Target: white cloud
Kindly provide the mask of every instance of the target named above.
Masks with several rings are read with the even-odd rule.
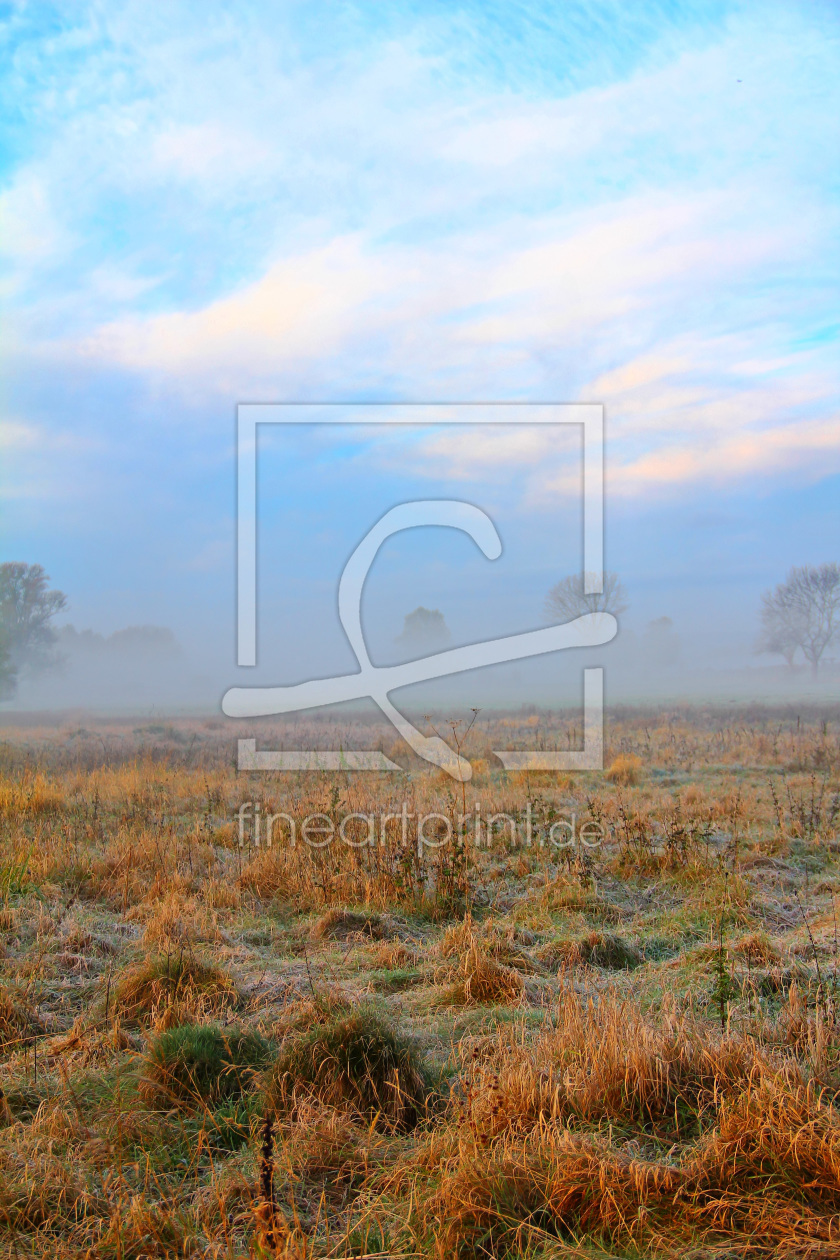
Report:
[[[689,443],[647,453],[628,463],[611,466],[608,475],[608,493],[629,496],[648,493],[657,489],[676,491],[693,484],[716,486],[744,479],[783,476],[789,486],[794,475],[803,474],[810,479],[840,472],[840,416],[834,415],[829,418],[793,423],[783,423],[757,431],[730,432],[713,443]]]
[[[507,481],[516,473],[580,460],[580,429],[524,425],[520,428],[487,426],[458,428],[451,432],[435,432],[411,448],[409,456],[414,473],[436,480],[468,481],[491,478]],[[396,463],[392,451],[389,456],[391,464]],[[406,459],[408,453],[403,449],[401,458]]]
[[[545,218],[531,224],[532,238],[524,248],[515,231],[474,236],[469,251],[378,246],[359,234],[275,263],[260,280],[201,309],[112,322],[68,351],[105,365],[117,365],[215,397],[282,397],[298,372],[349,395],[364,378],[420,381],[424,399],[433,399],[442,379],[459,381],[461,396],[508,397],[512,369],[526,382],[540,349],[571,344],[577,348],[573,392],[553,393],[557,401],[599,401],[607,406],[610,459],[622,493],[640,493],[709,476],[746,476],[755,434],[781,434],[761,450],[786,450],[792,415],[816,425],[837,394],[837,375],[816,352],[774,354],[785,328],[740,327],[740,306],[751,301],[752,284],[767,268],[795,265],[800,248],[799,224],[766,222],[762,230],[749,230],[749,212],[722,191],[701,199],[671,196],[632,197],[595,215]],[[419,468],[461,479],[477,475],[477,468],[533,467],[548,459],[555,472],[535,478],[536,491],[572,474],[558,470],[556,443],[530,431],[517,435],[439,437],[416,452]],[[804,442],[797,470],[825,468],[824,442]],[[709,289],[726,294],[717,332],[702,309]],[[723,461],[702,457],[707,446],[725,440],[729,454]],[[768,471],[784,456],[756,454],[755,474]],[[762,355],[772,377],[753,370]],[[592,373],[590,368],[605,356],[612,366]]]
[[[567,337],[627,336],[619,327],[636,317],[648,324],[673,307],[683,307],[723,275],[732,290],[749,283],[758,266],[796,252],[797,231],[780,227],[752,230],[731,198],[717,193],[702,200],[674,195],[630,198],[595,214],[541,218],[528,225],[532,243],[523,247],[517,228],[483,233],[431,247],[380,244],[361,234],[333,239],[328,245],[272,263],[262,278],[197,310],[119,320],[106,324],[80,343],[80,353],[103,362],[193,379],[201,373],[226,383],[239,371],[241,382],[281,380],[285,363],[301,356],[326,360],[367,339],[365,367],[406,374],[458,363],[484,369],[484,354],[510,355]]]
[[[0,257],[5,261],[7,269],[2,282],[2,293],[7,300],[24,296],[44,270],[68,251],[72,241],[72,234],[53,203],[53,193],[48,172],[36,165],[18,170],[9,186],[0,195]]]
[[[180,311],[143,318],[132,317],[107,324],[77,346],[63,348],[98,362],[179,379],[202,392],[225,390],[235,381],[234,389],[245,389],[257,382],[277,378],[289,361],[335,354],[363,320],[365,304],[387,292],[391,278],[383,264],[363,257],[358,239],[338,239],[324,248],[274,264],[260,280],[197,311]]]
[[[146,173],[156,171],[171,175],[178,179],[201,182],[247,178],[273,160],[274,155],[269,145],[247,130],[206,122],[192,125],[172,125],[154,137],[149,155],[150,161]]]
[[[797,426],[813,426],[794,467],[815,472],[826,465],[822,433],[838,384],[826,354],[792,350],[799,331],[831,308],[834,213],[824,159],[836,86],[825,72],[831,58],[814,26],[796,16],[735,17],[701,48],[599,88],[542,99],[445,79],[411,40],[379,44],[342,63],[288,55],[282,39],[255,41],[252,19],[184,22],[174,31],[131,4],[107,21],[109,43],[66,88],[67,110],[39,163],[20,174],[6,206],[20,239],[20,290],[33,283],[18,318],[45,363],[86,363],[93,373],[129,370],[157,390],[210,399],[225,410],[242,397],[345,396],[576,398],[606,402],[611,459],[628,494],[713,474],[703,451],[726,448],[731,469],[765,471],[781,459]],[[524,439],[464,442],[425,452],[458,475],[477,459],[494,468],[537,466],[546,453]],[[79,239],[81,222],[96,263],[76,263],[63,299],[37,291],[40,263]],[[51,311],[56,330],[49,341],[37,326],[39,309]]]
[[[26,422],[17,420],[8,419],[0,421],[0,447],[8,452],[37,449],[42,440],[42,435],[36,427]]]

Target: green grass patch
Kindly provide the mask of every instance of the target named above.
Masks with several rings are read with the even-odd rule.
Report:
[[[147,1101],[164,1105],[193,1104],[239,1097],[252,1085],[255,1075],[267,1066],[271,1058],[270,1044],[254,1031],[206,1025],[185,1024],[165,1030],[152,1040],[146,1055],[142,1080],[142,1092]]]
[[[414,1046],[404,1038],[376,1011],[366,1006],[356,1010],[343,1012],[325,1023],[316,1025],[292,1037],[283,1049],[273,1069],[266,1088],[266,1103],[278,1112],[288,1111],[302,1097],[316,1098],[327,1105],[349,1107],[371,1119],[382,1120],[388,1128],[411,1129],[423,1113],[430,1087]]]

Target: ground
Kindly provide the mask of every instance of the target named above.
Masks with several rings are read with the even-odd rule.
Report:
[[[840,886],[840,707],[824,706],[614,711],[608,722],[606,772],[503,774],[491,748],[570,748],[580,738],[568,713],[483,714],[439,731],[463,742],[475,774],[465,786],[404,756],[387,731],[366,720],[261,729],[260,747],[378,747],[406,768],[401,774],[238,774],[234,731],[218,720],[7,719],[0,733],[0,1088],[0,1253],[10,1257],[353,1256],[840,1257],[840,1032],[837,1025],[837,890]]]

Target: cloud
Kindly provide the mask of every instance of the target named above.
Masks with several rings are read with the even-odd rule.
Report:
[[[37,428],[31,424],[23,421],[7,419],[0,422],[0,447],[8,452],[37,449],[43,439]]]
[[[545,217],[531,224],[531,241],[523,248],[515,231],[481,233],[471,240],[469,252],[451,244],[434,252],[373,242],[361,233],[274,263],[260,280],[197,310],[114,321],[63,353],[169,381],[176,389],[239,398],[289,396],[289,383],[308,375],[348,398],[367,378],[422,382],[424,400],[433,399],[441,380],[458,381],[462,396],[509,397],[513,363],[518,365],[520,391],[543,352],[565,344],[578,352],[563,385],[552,390],[557,401],[597,401],[607,405],[609,456],[622,494],[643,493],[710,477],[766,474],[778,465],[758,455],[751,471],[748,458],[754,433],[781,435],[767,450],[784,450],[793,416],[818,427],[838,396],[838,381],[829,346],[790,351],[791,333],[782,316],[767,327],[744,319],[756,286],[769,272],[799,267],[803,224],[766,217],[761,229],[750,228],[751,210],[725,191],[698,197],[671,195],[632,196],[594,214]],[[417,448],[417,472],[460,479],[510,467],[533,468],[535,493],[553,494],[572,466],[553,440],[530,431],[520,434],[446,435]],[[817,440],[805,443],[791,471],[813,475],[825,467],[824,448]],[[725,463],[700,457],[707,445],[725,441],[732,447]],[[535,472],[547,459],[555,470],[550,476]]]
[[[362,257],[358,240],[351,238],[335,240],[324,248],[274,264],[260,280],[227,297],[219,299],[198,310],[167,313],[144,319],[133,317],[106,324],[76,346],[63,347],[69,352],[102,363],[157,375],[162,374],[187,380],[192,387],[221,391],[234,379],[241,389],[267,379],[277,379],[287,361],[326,356],[338,350],[364,316],[364,305],[388,290],[389,278],[383,265]]]
[[[477,56],[499,15],[418,9],[395,22],[383,13],[349,13],[320,29],[317,5],[267,14],[260,6],[200,15],[188,4],[172,4],[165,21],[150,21],[146,7],[129,2],[109,11],[80,12],[15,59],[7,91],[23,105],[36,158],[31,167],[76,248],[75,267],[50,275],[51,298],[73,288],[81,315],[74,332],[88,321],[87,303],[77,300],[91,273],[130,252],[160,284],[146,314],[204,304],[258,279],[278,259],[363,231],[372,245],[386,238],[435,261],[440,246],[471,253],[469,238],[506,223],[524,242],[551,212],[593,214],[633,193],[664,198],[683,187],[686,206],[707,200],[710,189],[728,189],[760,232],[767,213],[785,219],[785,209],[809,184],[831,191],[824,156],[840,114],[827,25],[784,10],[734,14],[726,21],[648,11],[631,21],[618,5],[607,20],[590,12],[564,22],[541,19],[531,31],[527,66],[516,38],[502,62]],[[549,45],[555,48],[554,83],[542,77],[540,92],[507,86],[514,71],[531,83]],[[584,87],[573,89],[579,69],[589,62],[600,67]],[[39,302],[38,273],[33,272],[25,302]],[[97,326],[108,321],[101,296]],[[669,250],[668,224],[658,245]],[[517,11],[513,28],[530,21]]]
[[[658,487],[676,491],[687,486],[702,484],[715,487],[738,480],[782,475],[789,486],[797,473],[804,473],[811,478],[840,473],[840,414],[825,419],[783,424],[760,431],[747,431],[725,435],[712,444],[686,444],[648,453],[628,463],[611,467],[608,476],[608,493],[629,496],[647,492]]]
[[[48,172],[28,167],[21,171],[9,186],[0,195],[0,249],[4,255],[30,267],[38,265],[68,246],[70,238],[52,201]]]
[[[482,12],[453,19],[465,42],[457,56],[439,14],[368,27],[356,12],[324,42],[297,12],[268,24],[254,9],[197,23],[189,6],[177,6],[171,25],[130,4],[98,22],[88,21],[14,63],[39,105],[28,116],[41,144],[6,195],[23,241],[28,217],[37,228],[20,252],[14,323],[27,345],[26,370],[84,368],[92,381],[126,372],[150,392],[167,424],[197,397],[220,412],[246,397],[552,398],[606,403],[611,466],[624,469],[626,493],[690,481],[706,447],[733,443],[730,466],[747,474],[754,435],[776,433],[782,450],[793,425],[827,425],[838,385],[830,344],[807,350],[803,341],[834,309],[837,203],[824,156],[838,118],[830,25],[784,10],[681,25],[647,15],[624,62],[614,37],[619,15],[564,27],[567,47],[550,82],[536,44],[515,88],[508,67],[483,62]],[[461,476],[472,466],[537,468],[546,454],[526,438],[456,439],[420,454]],[[818,475],[825,450],[815,439],[794,466],[803,475]],[[44,277],[45,263],[68,254],[71,240],[79,252]],[[600,45],[605,61],[594,76],[585,70]],[[540,64],[539,92],[521,87]]]
[[[21,299],[31,301],[32,289],[37,289],[50,269],[72,246],[73,235],[54,204],[54,193],[48,172],[35,165],[18,170],[0,196],[0,297],[7,306]],[[7,353],[9,334],[15,343],[17,330],[7,314],[4,340]]]
[[[238,179],[247,179],[273,158],[271,147],[247,130],[210,123],[173,126],[155,136],[149,156],[151,168],[179,179],[198,182]]]
[[[565,337],[629,340],[622,326],[639,319],[638,335],[651,336],[651,327],[679,309],[683,324],[693,322],[686,306],[725,277],[725,306],[734,309],[761,269],[796,257],[801,225],[771,224],[758,231],[735,198],[718,192],[701,199],[676,194],[633,197],[595,212],[531,220],[529,235],[534,243],[523,248],[517,226],[430,246],[379,243],[364,234],[335,238],[323,247],[277,260],[260,279],[198,309],[112,321],[72,348],[86,357],[135,369],[193,378],[200,373],[227,380],[238,371],[242,380],[282,381],[285,363],[302,355],[328,360],[361,343],[365,370],[377,363],[404,376],[459,362],[470,369],[469,353],[511,353]],[[635,369],[650,371],[654,360],[640,360]],[[598,381],[610,388],[608,373]]]

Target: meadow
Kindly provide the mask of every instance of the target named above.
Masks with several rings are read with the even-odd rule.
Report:
[[[608,721],[605,772],[503,774],[490,749],[573,747],[581,735],[569,713],[478,714],[437,728],[462,743],[474,777],[463,786],[406,755],[373,718],[261,726],[261,747],[378,747],[405,768],[399,773],[238,773],[234,724],[193,719],[5,719],[0,742],[0,1255],[128,1260],[150,1257],[600,1257],[840,1257],[840,1049],[837,892],[840,888],[840,705],[614,709]]]

